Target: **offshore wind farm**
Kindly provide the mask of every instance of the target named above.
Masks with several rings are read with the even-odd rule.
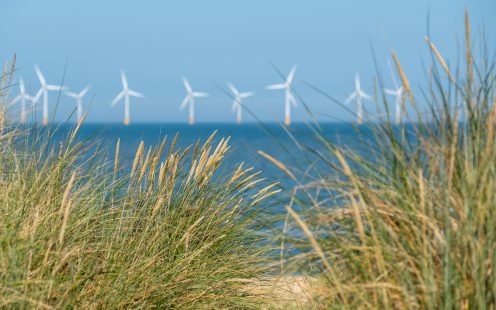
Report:
[[[89,111],[84,112],[83,99],[91,88],[89,85],[77,93],[70,91],[68,86],[56,85],[48,85],[39,67],[35,64],[34,68],[39,80],[40,87],[35,96],[28,95],[25,88],[24,79],[20,76],[19,85],[19,92],[10,102],[13,108],[19,111],[20,115],[20,122],[25,123],[29,111],[34,111],[41,97],[43,97],[42,114],[42,124],[46,126],[49,121],[48,117],[49,113],[49,101],[48,92],[62,92],[69,97],[75,99],[77,115],[76,121],[79,122],[83,120],[83,115]],[[265,90],[284,90],[284,114],[283,123],[287,126],[291,126],[291,107],[297,107],[298,103],[296,98],[292,91],[292,85],[294,81],[296,70],[296,65],[293,65],[288,75],[283,83],[269,85],[265,86]],[[110,104],[111,108],[123,100],[124,113],[123,124],[127,125],[131,124],[131,107],[130,103],[131,97],[145,99],[145,95],[129,88],[128,81],[124,70],[121,70],[121,74],[122,91],[114,98]],[[194,91],[186,77],[182,77],[183,84],[187,94],[179,106],[179,111],[188,106],[188,122],[191,126],[195,124],[195,98],[200,98],[209,97],[208,93]],[[235,120],[237,124],[242,124],[242,112],[245,108],[242,103],[243,99],[255,96],[255,92],[239,92],[231,83],[227,83],[230,96],[233,101],[231,111],[235,113]],[[363,121],[363,100],[373,101],[373,98],[365,93],[361,88],[359,75],[358,71],[355,76],[355,90],[344,102],[349,103],[355,99],[357,106],[357,121],[360,125]],[[398,86],[393,70],[391,68],[391,76],[394,83],[394,89],[384,88],[385,94],[395,96],[396,108],[396,122],[399,123],[400,106],[403,93],[403,88]],[[31,102],[31,109],[26,110],[26,102]],[[146,103],[141,103],[141,110],[146,109]],[[52,102],[52,107],[60,99],[58,98]],[[272,122],[278,122],[277,118]]]

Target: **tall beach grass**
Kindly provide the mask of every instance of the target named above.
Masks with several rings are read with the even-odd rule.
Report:
[[[261,275],[267,271],[265,249],[259,246],[260,238],[257,231],[263,202],[276,191],[273,184],[269,184],[251,169],[241,166],[227,174],[218,172],[229,149],[227,138],[216,142],[213,134],[208,140],[184,149],[175,147],[177,136],[154,147],[146,147],[142,142],[129,166],[119,160],[119,141],[116,141],[115,158],[109,158],[106,151],[78,142],[76,138],[80,122],[63,142],[52,143],[49,131],[39,135],[35,128],[16,130],[1,111],[2,127],[0,136],[0,308],[162,308],[187,309],[258,308],[268,300],[261,294],[247,288],[247,284],[263,282]]]
[[[368,131],[360,146],[368,151],[362,152],[334,145],[320,135],[323,150],[312,150],[328,167],[331,172],[308,184],[301,184],[295,190],[288,210],[288,220],[282,248],[296,248],[300,253],[281,261],[288,266],[307,273],[313,278],[312,301],[308,306],[317,308],[400,309],[494,309],[496,305],[496,122],[495,87],[496,79],[494,55],[488,52],[485,44],[480,44],[480,62],[474,58],[468,15],[466,15],[465,28],[464,66],[451,67],[430,39],[426,38],[433,62],[428,69],[428,84],[422,93],[414,94],[398,56],[392,51],[396,71],[406,92],[403,102],[412,113],[404,116],[405,122],[398,126],[393,124],[390,117],[357,128],[358,134]],[[386,112],[392,108],[384,93],[380,98]],[[317,191],[327,193],[325,199],[318,200],[311,194]]]

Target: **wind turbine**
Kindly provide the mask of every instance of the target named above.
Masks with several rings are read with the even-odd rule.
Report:
[[[33,100],[33,104],[38,102],[40,97],[43,95],[43,117],[42,124],[47,126],[48,122],[48,91],[61,91],[65,89],[63,86],[55,85],[48,85],[40,69],[36,64],[35,66],[35,70],[41,85],[40,89]]]
[[[129,90],[127,79],[124,70],[121,70],[121,81],[122,79],[123,90],[117,95],[113,101],[112,100],[111,106],[115,106],[123,97],[124,99],[124,104],[125,112],[124,125],[129,125],[130,123],[130,98],[131,96],[139,98],[143,98],[146,97],[142,94],[133,90]]]
[[[191,125],[195,123],[194,112],[194,98],[201,97],[207,97],[209,93],[199,92],[193,92],[192,88],[188,81],[184,76],[183,79],[183,83],[185,88],[187,92],[187,94],[182,103],[180,106],[180,110],[182,110],[187,106],[185,105],[189,105],[189,117],[188,121],[190,125]]]
[[[360,79],[358,71],[355,76],[355,91],[346,99],[345,103],[347,104],[354,100],[356,101],[357,105],[357,121],[360,125],[363,121],[363,112],[362,99],[365,99],[371,101],[372,99],[369,95],[362,91],[360,83]]]
[[[19,83],[19,85],[20,91],[18,96],[13,99],[11,103],[15,104],[20,101],[21,103],[21,112],[20,119],[21,123],[25,123],[26,119],[26,100],[33,102],[34,98],[34,97],[27,94],[25,90],[25,86],[24,81],[21,77]]]
[[[250,97],[254,95],[254,92],[245,92],[241,93],[230,83],[229,82],[228,86],[234,96],[234,99],[232,107],[232,112],[236,112],[236,118],[237,124],[241,124],[242,120],[242,108],[241,103],[242,99],[244,99]]]
[[[86,86],[80,93],[76,93],[68,91],[64,93],[69,97],[76,99],[77,107],[77,121],[80,122],[82,118],[83,114],[83,110],[82,101],[83,98],[89,90],[90,88],[90,86]]]
[[[275,90],[284,89],[285,91],[285,119],[284,121],[285,125],[289,126],[291,122],[291,118],[290,113],[291,103],[295,108],[297,105],[297,103],[292,93],[291,92],[291,87],[296,69],[296,65],[294,65],[289,73],[285,82],[286,83],[270,85],[266,87],[266,89],[271,90]]]
[[[401,120],[402,106],[401,107],[402,102],[403,92],[404,91],[403,86],[398,87],[398,85],[394,75],[390,61],[388,61],[388,63],[390,70],[391,75],[394,85],[395,89],[389,89],[385,88],[384,90],[386,94],[393,96],[395,96],[395,120],[396,124],[400,124]]]

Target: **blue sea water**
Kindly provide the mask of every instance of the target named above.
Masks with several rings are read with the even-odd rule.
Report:
[[[117,140],[120,139],[120,160],[124,162],[131,162],[141,141],[145,143],[145,148],[159,144],[166,135],[169,142],[178,134],[177,147],[186,147],[199,141],[203,142],[215,132],[214,142],[218,142],[222,138],[230,138],[230,149],[223,168],[228,170],[242,163],[247,167],[252,167],[266,178],[279,181],[283,184],[290,186],[291,182],[290,178],[272,163],[260,155],[257,151],[262,151],[270,155],[294,170],[295,174],[311,176],[311,171],[317,169],[319,162],[318,157],[329,153],[321,139],[343,146],[357,146],[358,138],[356,130],[351,123],[326,123],[317,125],[313,124],[299,123],[287,127],[274,123],[265,124],[261,123],[252,123],[239,125],[230,123],[203,123],[191,125],[177,123],[167,124],[150,123],[134,124],[126,126],[120,124],[86,123],[79,130],[77,140],[85,142],[97,143],[108,150],[109,158],[113,157]],[[53,127],[53,141],[58,141],[66,137],[69,131],[74,128],[74,124],[61,124]]]
[[[178,134],[176,148],[184,148],[197,142],[202,143],[215,132],[214,144],[229,136],[230,149],[218,173],[228,175],[243,162],[245,168],[252,167],[254,172],[260,172],[259,176],[267,179],[267,183],[278,182],[282,192],[272,198],[275,207],[271,210],[278,214],[285,214],[284,206],[288,202],[290,194],[297,187],[328,178],[332,178],[336,171],[331,168],[332,160],[327,143],[357,150],[365,154],[371,151],[363,142],[363,134],[371,131],[362,126],[359,135],[355,126],[350,123],[331,123],[315,124],[297,123],[287,127],[274,123],[252,123],[239,125],[230,123],[201,123],[192,126],[178,123],[166,124],[151,123],[133,124],[126,126],[120,124],[86,123],[78,131],[77,140],[94,146],[90,149],[106,149],[107,159],[110,168],[114,158],[116,143],[120,138],[119,162],[121,166],[130,168],[139,145],[143,140],[146,150],[161,143],[167,135],[168,147],[176,134]],[[76,126],[73,124],[57,124],[40,129],[46,133],[49,129],[52,133],[51,144],[56,147],[59,141],[65,139]],[[281,169],[259,154],[259,150],[265,152],[285,165],[295,175],[297,180],[293,180]],[[331,194],[326,190],[312,188],[311,190],[319,196],[315,200],[327,200]],[[304,189],[307,196],[308,191]]]
[[[267,185],[271,182],[278,182],[282,191],[273,197],[264,205],[264,209],[275,217],[270,216],[266,219],[278,219],[270,226],[282,231],[286,214],[285,207],[290,200],[295,188],[303,187],[303,193],[298,196],[299,201],[308,201],[309,203],[296,203],[293,207],[299,210],[313,205],[315,201],[326,202],[318,207],[335,206],[334,194],[325,188],[307,187],[306,185],[319,182],[324,179],[331,178],[337,172],[330,166],[334,163],[327,142],[345,148],[350,148],[363,154],[371,153],[372,149],[364,143],[364,136],[371,131],[365,126],[361,126],[359,133],[352,123],[333,123],[313,124],[297,123],[287,127],[274,123],[254,123],[238,125],[227,123],[202,123],[192,126],[185,124],[161,124],[145,123],[126,126],[119,124],[86,123],[78,130],[77,141],[93,145],[88,152],[91,153],[95,148],[104,149],[110,168],[114,159],[116,143],[120,139],[119,161],[122,167],[130,169],[139,144],[143,141],[146,149],[158,145],[167,136],[168,147],[176,134],[179,134],[175,148],[185,148],[199,141],[203,142],[215,132],[214,145],[224,138],[229,137],[230,149],[219,172],[220,174],[231,175],[234,169],[244,162],[244,167],[253,167],[253,172],[260,172],[259,176],[267,179]],[[59,141],[66,139],[75,128],[75,124],[57,124],[47,127],[32,127],[32,129],[51,133],[51,144],[56,148]],[[267,153],[285,165],[298,179],[294,180],[274,164],[259,154],[259,150]],[[296,231],[291,235],[296,235],[302,232]]]

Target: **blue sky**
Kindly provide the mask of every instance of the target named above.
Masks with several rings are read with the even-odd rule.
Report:
[[[67,64],[64,84],[76,92],[90,84],[94,87],[85,102],[93,98],[88,121],[122,121],[123,105],[112,108],[108,105],[121,89],[119,70],[124,67],[132,89],[142,92],[147,96],[145,100],[133,100],[131,107],[133,122],[182,122],[187,120],[187,111],[179,111],[178,107],[185,95],[181,77],[187,76],[195,90],[209,92],[211,96],[197,102],[197,120],[201,122],[220,121],[235,121],[230,109],[232,100],[219,89],[229,81],[243,91],[254,90],[257,95],[244,102],[262,120],[283,121],[283,92],[265,91],[263,86],[281,81],[271,62],[286,75],[292,64],[298,64],[294,86],[314,112],[332,115],[321,120],[350,120],[353,116],[307,87],[304,83],[310,83],[343,100],[352,89],[355,70],[360,71],[365,89],[370,93],[375,70],[370,45],[374,48],[379,65],[385,72],[389,49],[395,48],[414,86],[423,81],[421,62],[429,59],[424,40],[428,11],[432,39],[447,58],[456,59],[457,39],[463,39],[463,10],[469,8],[474,32],[485,26],[490,46],[494,47],[496,23],[496,0],[467,1],[455,0],[408,0],[342,1],[320,0],[309,1],[267,0],[236,1],[232,0],[130,1],[103,1],[99,0],[71,1],[54,0],[38,1],[3,1],[0,25],[0,49],[3,62],[17,52],[19,73],[28,83],[29,92],[34,93],[39,87],[32,68],[35,63],[40,65],[49,83],[61,82]],[[74,107],[71,98],[62,97],[55,119],[64,120]],[[293,112],[293,119],[303,121],[309,118],[301,106]],[[49,107],[54,108],[57,95],[52,93]],[[255,120],[245,113],[246,120]]]

